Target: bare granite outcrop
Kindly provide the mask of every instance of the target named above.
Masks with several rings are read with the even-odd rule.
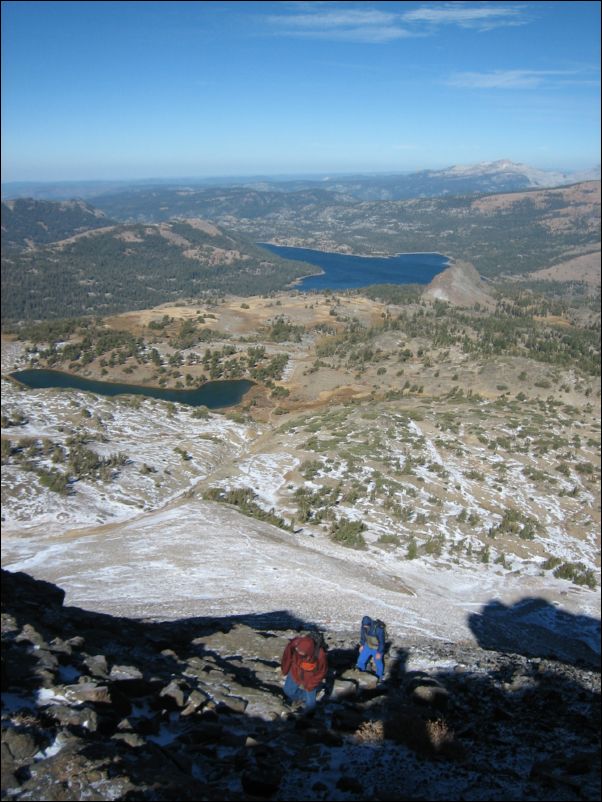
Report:
[[[433,300],[438,300],[461,306],[471,306],[478,304],[484,308],[491,308],[495,307],[495,302],[486,285],[475,268],[471,263],[460,261],[455,261],[445,270],[434,277],[424,292],[424,296]]]

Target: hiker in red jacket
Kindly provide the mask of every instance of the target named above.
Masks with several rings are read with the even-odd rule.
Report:
[[[301,636],[291,639],[285,648],[281,662],[281,670],[286,679],[283,690],[286,696],[293,702],[304,702],[306,711],[313,710],[316,704],[316,696],[318,688],[326,676],[328,668],[327,657],[324,648],[316,643],[313,638],[306,636]]]

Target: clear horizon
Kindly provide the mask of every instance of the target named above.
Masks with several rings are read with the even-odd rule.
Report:
[[[545,170],[580,171],[600,164],[600,4],[596,2],[330,2],[37,2],[8,0],[2,3],[2,182],[132,181],[405,173],[507,159]]]
[[[105,178],[87,177],[71,179],[52,178],[39,180],[35,179],[17,179],[1,182],[2,187],[14,185],[29,184],[33,185],[54,184],[99,184],[103,183],[112,184],[120,183],[129,184],[179,183],[183,182],[216,183],[222,181],[235,182],[238,178],[242,181],[263,180],[276,182],[281,181],[325,180],[329,177],[341,179],[355,177],[388,176],[410,174],[424,170],[444,169],[448,167],[459,166],[450,164],[442,168],[419,168],[415,170],[395,171],[353,171],[322,173],[307,172],[303,173],[275,173],[271,174],[247,173],[224,175],[178,175],[131,177],[115,177]],[[525,165],[546,172],[563,172],[569,174],[583,170],[595,169],[600,167],[600,163],[590,165],[584,168],[574,169],[561,166],[540,168],[536,165]]]

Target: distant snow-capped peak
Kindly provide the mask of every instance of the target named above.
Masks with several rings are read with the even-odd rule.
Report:
[[[541,170],[522,163],[516,163],[506,159],[502,159],[491,162],[482,162],[470,165],[455,165],[441,171],[437,171],[440,176],[455,177],[484,176],[502,173],[510,173],[524,176],[531,186],[550,186],[570,183],[581,180],[595,180],[600,178],[600,167],[577,173],[568,173],[556,171]]]

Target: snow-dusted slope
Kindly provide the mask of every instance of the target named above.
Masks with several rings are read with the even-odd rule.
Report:
[[[434,559],[406,560],[403,553],[376,547],[373,540],[387,528],[362,502],[341,508],[347,516],[371,520],[370,548],[358,552],[334,543],[320,527],[308,526],[293,533],[244,516],[233,508],[203,500],[202,491],[214,478],[221,487],[252,486],[262,506],[282,512],[290,484],[286,476],[297,467],[294,435],[282,435],[289,449],[256,426],[236,423],[219,414],[200,420],[184,407],[171,412],[164,403],[145,399],[137,409],[125,399],[103,399],[79,393],[46,390],[27,394],[27,423],[18,427],[20,437],[65,439],[82,425],[82,408],[89,411],[84,424],[96,437],[95,448],[124,452],[131,458],[113,482],[78,482],[73,496],[61,496],[41,486],[31,473],[10,467],[3,471],[3,567],[54,582],[67,591],[67,603],[120,615],[171,619],[187,616],[287,611],[332,630],[351,630],[367,611],[386,620],[392,633],[406,640],[425,636],[450,640],[472,639],[471,617],[495,602],[510,608],[526,597],[540,597],[558,610],[599,620],[599,594],[541,574],[536,561],[526,565],[519,574],[491,565]],[[432,465],[440,461],[439,453],[417,423],[408,432],[428,449]],[[24,403],[20,392],[7,382],[3,386],[4,409],[10,411]],[[587,624],[581,632],[572,634],[594,649],[598,648]],[[465,481],[460,473],[456,478],[461,490]],[[151,474],[140,469],[146,464],[153,467]],[[372,482],[372,471],[366,472],[365,482]],[[13,426],[2,434],[14,437]]]

